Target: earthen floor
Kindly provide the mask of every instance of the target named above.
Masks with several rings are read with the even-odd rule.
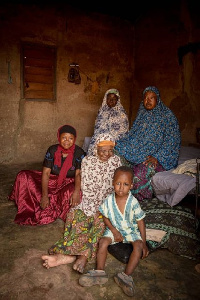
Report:
[[[81,287],[78,283],[79,274],[73,270],[71,265],[63,265],[47,270],[42,265],[41,255],[47,253],[47,249],[62,235],[63,229],[63,222],[58,220],[51,224],[42,226],[19,226],[13,222],[17,210],[15,204],[7,199],[17,172],[23,169],[39,169],[41,165],[37,163],[28,165],[5,165],[1,166],[0,175],[0,225],[1,229],[0,268],[0,299],[4,300],[41,300],[61,300],[65,299],[74,300],[118,300],[129,299],[115,283],[112,276],[117,272],[124,270],[124,265],[109,254],[106,264],[106,271],[109,275],[109,281],[104,285],[91,287]],[[175,255],[167,250],[163,249],[151,253],[147,259],[141,261],[133,276],[136,286],[136,295],[130,299],[141,300],[200,300],[200,274],[195,269],[195,265],[200,262]],[[95,267],[94,262],[87,265],[86,270],[90,269]]]

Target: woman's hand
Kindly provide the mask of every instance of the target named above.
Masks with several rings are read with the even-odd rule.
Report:
[[[74,207],[78,205],[79,203],[80,205],[80,192],[75,190],[72,195],[70,199],[70,203],[71,207]]]
[[[78,206],[76,205],[80,204],[81,200],[80,196],[81,186],[81,182],[80,169],[77,169],[75,173],[75,189],[69,201],[70,202],[70,206],[73,207]]]
[[[157,168],[158,160],[152,156],[149,155],[145,161],[142,163],[146,165],[146,166],[151,165],[155,170],[156,166]]]
[[[50,201],[48,196],[42,196],[40,203],[40,207],[43,209],[44,209],[49,206]]]
[[[43,167],[42,176],[42,197],[40,202],[40,206],[43,210],[44,209],[49,206],[50,201],[48,195],[48,187],[49,179],[51,171],[51,169],[46,167]]]

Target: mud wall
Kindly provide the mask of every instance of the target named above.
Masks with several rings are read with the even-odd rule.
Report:
[[[67,5],[63,5],[5,4],[0,6],[0,35],[1,39],[0,54],[0,114],[1,122],[0,133],[1,137],[0,162],[7,163],[41,161],[48,146],[58,141],[56,137],[58,127],[67,123],[72,125],[76,128],[78,133],[77,144],[82,146],[85,136],[91,136],[93,132],[94,122],[106,90],[113,87],[119,89],[122,102],[129,116],[131,126],[140,103],[143,89],[149,85],[156,85],[160,91],[163,102],[173,110],[179,120],[182,136],[182,144],[196,143],[196,128],[200,126],[200,98],[200,53],[199,49],[200,23],[198,15],[198,4],[193,1],[180,0],[168,6],[153,6],[141,15],[134,24],[118,17],[83,11]],[[57,96],[55,102],[27,101],[22,97],[21,66],[20,53],[21,45],[24,41],[56,46],[57,50],[57,68],[56,72]],[[69,63],[77,62],[80,66],[81,84],[76,84],[68,82]]]
[[[141,93],[144,88],[149,85],[156,85],[160,91],[163,102],[170,107],[177,117],[180,125],[182,138],[182,144],[188,145],[196,142],[196,128],[200,126],[200,65],[200,20],[198,16],[199,7],[199,3],[192,1],[169,1],[168,4],[162,2],[153,7],[141,17],[135,25],[135,48],[134,57],[135,65],[133,94],[136,101],[133,101],[133,112],[138,107]],[[132,120],[136,117],[133,113]]]
[[[0,12],[1,21],[0,30],[1,39],[0,54],[0,68],[1,72],[0,89],[0,98],[1,108],[0,112],[1,122],[1,137],[0,162],[5,163],[22,161],[38,161],[42,160],[49,145],[57,142],[57,129],[64,124],[70,124],[76,128],[78,133],[77,144],[82,146],[85,136],[91,136],[93,132],[94,122],[99,108],[102,103],[103,97],[107,89],[112,88],[119,89],[122,103],[129,115],[133,77],[133,27],[127,22],[118,18],[94,13],[86,13],[66,5],[45,6],[11,4],[2,6]],[[22,91],[20,50],[22,41],[57,46],[57,67],[56,74],[57,96],[55,102],[37,101],[27,101],[20,96]],[[74,62],[78,63],[80,68],[81,84],[75,84],[68,81],[69,64]]]

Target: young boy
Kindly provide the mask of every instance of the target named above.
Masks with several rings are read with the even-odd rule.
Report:
[[[126,295],[133,296],[135,291],[134,283],[131,274],[133,273],[139,262],[140,258],[144,258],[148,256],[149,252],[146,243],[146,231],[144,219],[145,214],[141,208],[139,203],[135,197],[131,194],[130,190],[133,186],[133,172],[131,168],[122,165],[115,170],[113,181],[114,193],[108,196],[98,210],[102,213],[106,228],[102,238],[100,239],[98,252],[97,253],[97,269],[88,271],[88,272],[80,277],[79,284],[83,286],[90,286],[98,284],[103,284],[108,281],[108,277],[104,270],[107,254],[108,245],[119,242],[129,242],[133,245],[133,250],[130,256],[128,263],[125,268],[125,271],[117,274],[114,277],[115,282],[120,286]]]

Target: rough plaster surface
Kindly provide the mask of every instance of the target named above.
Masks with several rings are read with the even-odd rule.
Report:
[[[129,116],[131,126],[137,112],[144,88],[149,85],[156,85],[160,91],[162,99],[166,105],[172,107],[179,121],[182,132],[182,140],[184,144],[196,142],[195,131],[200,125],[199,113],[200,109],[199,70],[199,49],[184,54],[181,66],[178,60],[178,48],[199,41],[200,27],[198,13],[195,2],[181,0],[164,6],[159,4],[142,14],[134,25],[126,20],[96,13],[87,13],[68,7],[34,5],[30,3],[9,5],[4,3],[0,6],[1,25],[0,30],[1,39],[0,60],[1,79],[0,84],[0,114],[1,122],[0,135],[2,142],[0,152],[0,163],[8,163],[42,161],[47,147],[57,141],[56,137],[57,129],[62,125],[68,123],[78,130],[77,144],[82,147],[85,136],[93,135],[94,122],[106,90],[113,87],[119,89],[122,102]],[[57,49],[57,68],[56,72],[57,98],[54,103],[36,101],[25,101],[22,97],[20,46],[21,41],[54,45]],[[80,65],[81,84],[77,85],[68,82],[67,77],[71,62],[76,62]],[[8,83],[9,72],[8,65],[10,63],[10,74],[12,78],[12,83]]]

